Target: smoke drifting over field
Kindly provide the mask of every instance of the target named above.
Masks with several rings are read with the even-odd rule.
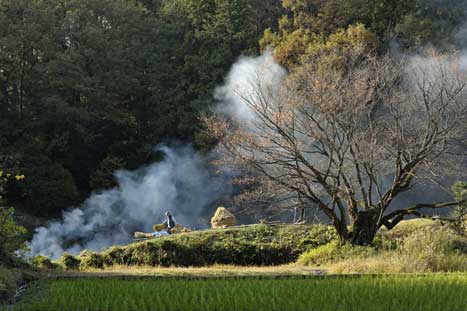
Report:
[[[65,251],[77,254],[82,249],[98,250],[117,244],[129,243],[134,231],[152,231],[152,225],[161,221],[166,210],[172,211],[179,223],[189,226],[202,226],[207,224],[201,219],[202,213],[217,199],[223,194],[229,192],[222,176],[214,176],[206,165],[207,160],[198,154],[190,147],[180,148],[173,148],[163,147],[157,149],[165,154],[164,160],[135,171],[119,171],[115,173],[119,186],[114,189],[94,194],[79,207],[64,213],[61,221],[52,222],[48,226],[39,228],[30,243],[31,255],[43,254],[54,258],[58,257]]]

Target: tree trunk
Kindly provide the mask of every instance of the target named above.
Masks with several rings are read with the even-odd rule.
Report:
[[[370,210],[366,211],[359,211],[356,218],[352,222],[352,230],[349,236],[349,241],[354,245],[361,245],[363,246],[371,244],[375,236],[378,229],[377,227],[378,215],[377,210]]]

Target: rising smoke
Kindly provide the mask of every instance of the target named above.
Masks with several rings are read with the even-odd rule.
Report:
[[[239,123],[246,126],[251,125],[255,118],[255,114],[246,103],[249,100],[255,101],[258,90],[268,90],[272,96],[287,74],[286,70],[281,66],[275,62],[272,51],[268,50],[258,57],[240,57],[238,61],[234,64],[226,78],[224,85],[216,88],[214,96],[218,103],[216,112],[234,119]]]
[[[151,232],[153,224],[161,222],[165,211],[171,211],[178,223],[192,228],[207,227],[209,218],[203,217],[213,206],[217,200],[231,192],[230,171],[226,170],[218,174],[209,165],[209,156],[202,156],[190,147],[174,148],[160,147],[155,149],[166,154],[163,161],[132,171],[116,171],[115,176],[119,187],[91,195],[82,205],[63,213],[61,220],[51,222],[47,226],[38,228],[29,246],[31,256],[42,254],[56,259],[64,252],[76,254],[85,249],[97,251],[113,245],[126,244],[132,240],[132,236],[135,231]],[[272,52],[268,51],[261,56],[254,58],[242,57],[234,64],[225,81],[225,85],[217,88],[214,95],[217,102],[217,111],[236,119],[241,122],[246,123],[253,121],[253,115],[238,94],[250,94],[258,83],[272,88],[285,77],[287,71],[273,61]]]
[[[40,254],[56,258],[60,256],[64,251],[75,254],[84,249],[97,250],[114,245],[130,243],[134,231],[152,231],[152,225],[161,222],[165,211],[169,210],[174,214],[177,222],[190,227],[200,227],[208,225],[202,218],[203,213],[221,196],[229,192],[228,185],[225,181],[226,175],[214,175],[208,164],[209,160],[198,154],[190,147],[176,148],[161,147],[156,150],[163,152],[165,156],[163,161],[134,171],[116,171],[115,176],[119,186],[113,189],[94,194],[79,207],[63,213],[62,219],[51,223],[45,227],[38,228],[29,246],[31,250],[30,255]]]

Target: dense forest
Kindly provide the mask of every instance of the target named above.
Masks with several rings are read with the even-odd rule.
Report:
[[[416,52],[427,47],[448,50],[461,49],[464,42],[459,34],[466,20],[467,1],[454,0],[159,0],[0,0],[0,166],[5,172],[18,173],[27,176],[20,182],[11,182],[7,185],[8,201],[20,212],[48,218],[58,216],[62,210],[83,200],[90,192],[114,186],[113,171],[123,168],[133,169],[158,159],[152,148],[159,143],[190,143],[200,150],[208,150],[216,143],[205,134],[200,116],[208,112],[215,102],[213,95],[215,87],[221,84],[231,65],[240,55],[257,55],[268,49],[273,49],[276,60],[289,69],[300,64],[304,59],[328,53],[331,61],[340,54],[335,51],[355,50],[372,51],[382,54],[388,51]]]

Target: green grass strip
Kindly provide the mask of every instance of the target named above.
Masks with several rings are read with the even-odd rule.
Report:
[[[126,310],[203,311],[241,310],[266,311],[304,310],[309,311],[343,310],[348,311],[356,310],[377,311],[423,311],[438,310],[461,311],[467,310],[467,274],[453,274],[375,276],[304,278],[260,278],[166,279],[116,279],[59,279],[47,282],[43,291],[24,300],[22,304],[16,306],[14,310],[103,310],[122,311]]]

